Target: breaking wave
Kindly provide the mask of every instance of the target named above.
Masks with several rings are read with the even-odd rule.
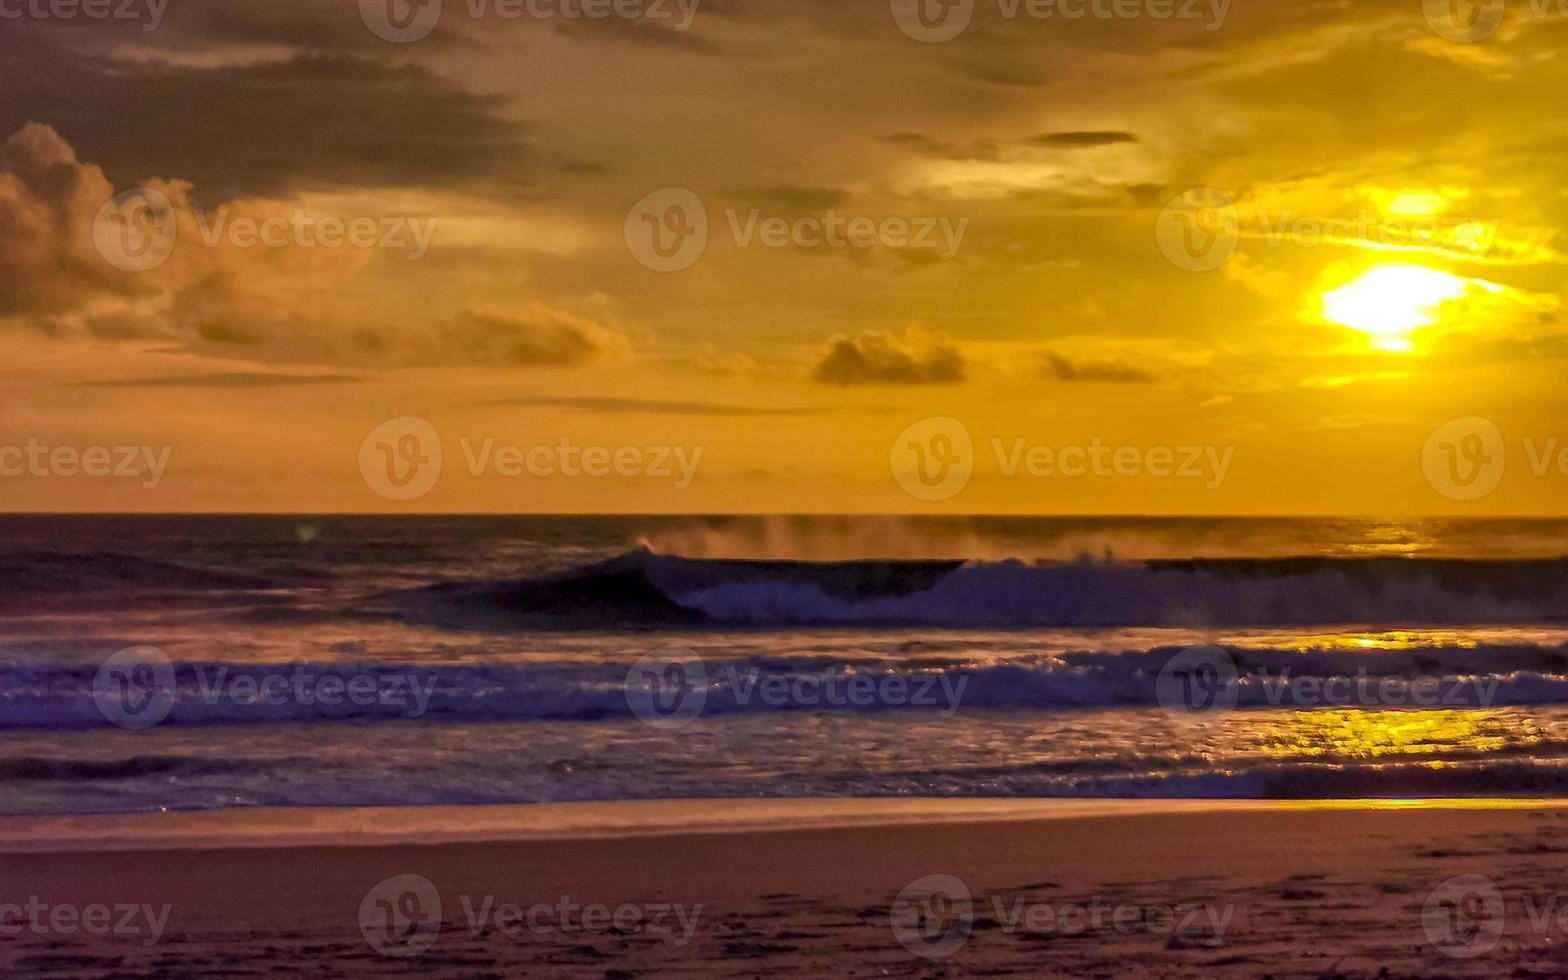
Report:
[[[1171,560],[1130,563],[1086,560],[1073,563],[894,561],[815,562],[694,559],[635,551],[602,563],[531,579],[447,583],[383,595],[369,607],[403,620],[457,629],[699,628],[716,625],[779,628],[844,625],[913,625],[935,627],[1195,627],[1550,623],[1568,620],[1568,560],[1360,559],[1330,558]]]

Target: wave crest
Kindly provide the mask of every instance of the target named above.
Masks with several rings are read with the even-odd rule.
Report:
[[[1568,560],[1348,559],[1324,558],[1051,563],[932,561],[819,562],[694,559],[636,551],[609,561],[535,579],[449,583],[382,596],[373,607],[405,620],[454,628],[507,629],[697,628],[720,625],[778,628],[853,624],[946,627],[1197,627],[1547,623],[1568,620]]]

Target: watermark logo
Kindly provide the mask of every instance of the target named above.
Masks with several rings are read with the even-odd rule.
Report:
[[[925,43],[939,43],[951,40],[962,34],[968,27],[974,14],[975,0],[890,0],[890,8],[895,24],[910,38]]]
[[[1195,723],[1235,709],[1239,697],[1238,668],[1230,654],[1220,647],[1210,646],[1189,649],[1170,657],[1156,678],[1155,688],[1157,701],[1169,716],[1177,720]]]
[[[662,730],[673,731],[685,728],[700,716],[708,698],[708,680],[705,662],[691,650],[684,648],[669,648],[646,655],[631,666],[624,679],[623,688],[626,703],[634,715],[649,726]]]
[[[890,469],[895,480],[905,492],[918,499],[935,502],[952,498],[965,489],[973,475],[975,454],[971,433],[963,423],[949,417],[931,417],[912,424],[895,438],[890,453]]]
[[[1187,271],[1206,272],[1220,268],[1234,255],[1240,240],[1239,212],[1233,199],[1225,192],[1216,188],[1207,187],[1188,190],[1169,202],[1161,211],[1156,221],[1156,237],[1160,250],[1172,264]]]
[[[706,208],[701,198],[687,189],[671,187],[652,192],[640,200],[628,213],[624,228],[624,239],[632,256],[645,267],[658,272],[675,272],[689,268],[701,259],[706,249],[709,231]]]
[[[1422,453],[1422,469],[1429,484],[1442,495],[1457,501],[1474,501],[1487,497],[1499,487],[1506,471],[1506,443],[1502,432],[1496,424],[1484,418],[1470,417],[1452,420],[1440,427],[1428,438]]]
[[[1505,925],[1505,905],[1503,896],[1495,881],[1482,875],[1468,874],[1449,878],[1429,893],[1422,907],[1422,925],[1428,939],[1439,951],[1453,958],[1473,958],[1489,952],[1501,939]]]
[[[906,886],[892,902],[890,919],[895,938],[904,949],[921,958],[941,960],[961,950],[970,937],[974,923],[973,900],[967,885],[959,878],[946,874],[932,874],[920,878]]]
[[[409,43],[423,39],[435,30],[443,14],[443,0],[360,0],[359,5],[362,21],[376,36],[393,43]]]
[[[358,917],[362,935],[373,950],[386,957],[409,958],[420,955],[433,947],[439,937],[443,920],[441,898],[435,886],[429,879],[417,874],[404,874],[384,879],[369,890],[361,902]]]
[[[176,217],[173,204],[165,194],[153,188],[138,188],[123,192],[104,204],[95,217],[92,229],[94,245],[103,259],[120,270],[130,272],[146,272],[161,266],[171,255],[177,239]]]
[[[361,443],[358,459],[361,476],[370,489],[388,500],[407,501],[423,497],[432,490],[440,478],[443,465],[442,444],[438,433],[429,421],[417,417],[401,417],[384,422],[371,431]]]
[[[1433,32],[1446,40],[1458,43],[1475,43],[1491,37],[1499,28],[1504,18],[1506,0],[1422,0],[1422,9],[1425,20]]]
[[[163,722],[171,712],[176,699],[175,672],[172,662],[161,650],[147,645],[124,649],[105,660],[95,675],[92,692],[95,705],[106,720],[125,729],[140,730],[151,728]]]

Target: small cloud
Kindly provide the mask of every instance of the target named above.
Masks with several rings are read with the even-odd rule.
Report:
[[[910,132],[900,132],[881,136],[879,141],[895,145],[908,146],[923,150],[931,149],[942,145],[930,137],[920,133]]]
[[[467,310],[439,326],[429,334],[419,331],[382,333],[366,330],[356,336],[363,353],[388,357],[399,363],[427,366],[450,365],[490,365],[520,367],[574,367],[606,355],[624,354],[628,348],[624,336],[592,320],[537,303],[521,311]]]
[[[713,416],[803,416],[823,414],[840,410],[833,406],[772,407],[764,406],[750,406],[698,401],[666,401],[645,399],[591,396],[559,397],[541,396],[537,397],[499,400],[484,403],[488,405],[512,405],[560,407],[598,414],[645,414]]]
[[[1047,351],[1039,355],[1043,362],[1039,370],[1042,376],[1069,383],[1153,384],[1155,378],[1146,372],[1117,361],[1087,361],[1073,362],[1054,352]]]
[[[846,386],[869,384],[923,385],[962,383],[966,377],[963,354],[944,337],[926,339],[911,332],[903,341],[886,332],[864,332],[856,340],[841,336],[834,338],[812,375],[818,383]]]
[[[735,377],[762,374],[761,369],[755,360],[749,356],[741,353],[723,351],[711,342],[703,342],[697,346],[693,361],[698,371],[704,374],[720,377]]]
[[[693,31],[670,26],[645,18],[612,17],[590,22],[560,19],[554,26],[557,33],[579,43],[617,43],[710,56],[724,54],[723,49],[707,37]]]
[[[117,379],[71,382],[71,386],[101,387],[189,387],[250,388],[350,383],[362,380],[359,376],[336,374],[316,374],[310,375],[236,372],[149,378]]]
[[[1065,131],[1036,135],[1028,141],[1034,144],[1044,146],[1075,148],[1097,147],[1118,144],[1135,143],[1139,141],[1135,135],[1121,131]]]

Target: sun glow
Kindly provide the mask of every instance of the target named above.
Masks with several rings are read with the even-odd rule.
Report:
[[[1322,314],[1325,319],[1369,334],[1374,349],[1389,351],[1411,351],[1414,345],[1410,335],[1416,330],[1436,322],[1440,305],[1465,296],[1468,280],[1441,271],[1414,265],[1389,264],[1373,268],[1346,284],[1322,295]]]

